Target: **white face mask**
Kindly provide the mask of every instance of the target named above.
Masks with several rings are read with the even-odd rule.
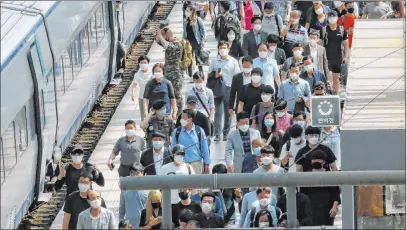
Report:
[[[80,192],[85,192],[89,190],[89,185],[88,184],[80,183],[79,182],[78,187]]]
[[[286,114],[283,112],[276,112],[276,116],[280,118],[284,116]]]
[[[90,201],[89,204],[94,208],[99,208],[101,205],[101,200],[97,199],[96,200]]]
[[[154,78],[158,79],[162,79],[163,77],[163,73],[161,72],[158,72],[154,73]]]
[[[61,153],[57,153],[53,155],[53,159],[54,163],[58,163],[62,157],[62,154]]]
[[[140,69],[143,70],[149,69],[148,68],[149,65],[144,63],[143,63],[140,64]]]
[[[220,56],[224,57],[228,55],[229,50],[227,49],[220,49],[219,52]]]
[[[274,52],[276,50],[277,46],[269,46],[269,50],[272,52]]]
[[[263,165],[270,165],[272,163],[273,159],[274,158],[268,157],[264,157],[260,159],[262,160],[261,161]]]
[[[293,19],[293,20],[292,24],[295,25],[297,25],[299,23],[299,19]]]
[[[268,14],[264,13],[264,16],[267,17],[271,17],[275,14],[274,13]]]
[[[248,74],[252,71],[252,68],[242,68],[242,72]]]
[[[319,15],[323,13],[323,8],[321,7],[316,10],[315,11],[316,14]]]
[[[77,164],[81,163],[83,158],[83,155],[74,155],[72,156],[71,157],[73,162]]]
[[[253,28],[255,31],[260,31],[261,29],[261,24],[255,24],[254,23]]]
[[[298,80],[299,76],[297,73],[290,73],[290,79],[294,81]]]
[[[188,123],[188,121],[184,119],[181,119],[180,122],[182,127],[185,127]]]
[[[300,121],[302,120],[298,121],[294,121],[294,124],[296,124],[302,127],[306,126],[305,125],[305,121]]]
[[[243,132],[244,133],[246,133],[249,129],[249,125],[245,124],[247,125],[241,125],[239,126],[239,130]]]
[[[302,51],[300,50],[295,50],[293,53],[295,57],[300,57],[302,55]]]
[[[206,214],[210,213],[212,210],[212,205],[207,203],[202,203],[201,206],[202,212]]]
[[[127,137],[131,137],[135,136],[135,130],[131,129],[126,129],[125,132]]]
[[[313,39],[309,39],[311,40],[309,41],[311,46],[315,46],[317,43],[317,41]]]
[[[255,83],[259,83],[261,81],[262,77],[259,75],[252,75],[252,82]]]
[[[271,95],[269,94],[263,94],[262,93],[261,98],[263,102],[267,102],[271,101]]]
[[[188,11],[186,11],[185,14],[186,17],[188,17],[192,14]]]
[[[259,228],[265,228],[269,227],[269,223],[267,222],[259,222]]]
[[[202,83],[195,83],[194,86],[195,84],[195,88],[199,90],[202,89]]]
[[[325,20],[325,16],[323,16],[317,20],[320,21],[318,22],[323,23]]]
[[[265,51],[260,51],[259,53],[259,57],[264,59],[265,58],[267,57],[267,52]]]
[[[330,24],[336,24],[338,20],[338,18],[336,17],[332,17],[328,18],[329,25]]]
[[[174,157],[174,161],[179,164],[183,163],[184,161],[184,156],[180,155],[175,155]]]
[[[313,69],[313,65],[311,64],[309,65],[304,66],[304,70],[307,71],[312,71]]]
[[[270,198],[266,198],[259,200],[259,202],[260,206],[265,207],[266,207],[270,204],[271,200]]]
[[[229,41],[234,41],[235,39],[235,34],[228,34],[227,36]]]
[[[162,117],[164,117],[166,113],[166,110],[165,109],[163,110],[156,111],[156,115],[161,118]]]
[[[308,140],[310,144],[315,145],[318,143],[319,139],[318,137],[310,137]]]
[[[301,142],[302,138],[300,137],[296,137],[298,138],[292,138],[292,139],[295,144],[299,144]]]

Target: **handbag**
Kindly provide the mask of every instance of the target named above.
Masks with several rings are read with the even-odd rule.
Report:
[[[226,92],[226,86],[222,76],[218,78],[216,78],[216,71],[212,71],[208,76],[207,83],[207,87],[213,91],[214,97],[216,99],[221,99],[225,96]]]
[[[193,90],[197,97],[200,102],[204,108],[208,115],[209,117],[210,115],[210,113],[206,106],[203,102],[199,95],[196,91],[194,87]],[[213,136],[214,132],[214,126],[213,122],[210,121],[210,136]]]
[[[201,48],[200,50],[199,48],[198,55],[197,53],[198,57],[198,59],[197,57],[199,63],[198,64],[202,66],[209,66],[209,59],[210,53],[207,51],[203,50],[203,48]]]

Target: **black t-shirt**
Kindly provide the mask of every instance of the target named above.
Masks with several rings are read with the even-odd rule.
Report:
[[[139,226],[140,228],[146,226],[147,224],[145,223],[146,219],[146,209],[143,209],[140,216],[140,221]],[[161,229],[161,223],[158,224],[153,226],[152,225],[151,229]],[[162,210],[160,207],[159,212],[157,217],[153,211],[153,218],[157,218],[158,216],[162,216]],[[137,227],[133,226],[134,229],[137,229]]]
[[[305,172],[311,172],[313,168],[312,169],[311,158],[312,152],[318,149],[324,151],[326,155],[327,159],[325,164],[324,167],[326,171],[331,171],[329,165],[329,164],[334,163],[337,159],[332,151],[329,147],[322,144],[318,145],[319,146],[305,156],[301,157],[308,152],[311,148],[309,147],[308,142],[307,142],[305,147],[301,148],[298,152],[295,158],[296,165],[297,164],[302,165],[304,173]]]
[[[78,217],[81,212],[89,208],[91,206],[88,202],[87,198],[82,198],[80,195],[79,191],[75,191],[68,196],[64,207],[64,212],[71,214],[68,229],[72,230],[76,229],[77,225]],[[105,208],[106,208],[106,205],[102,197],[102,201],[101,206]]]
[[[195,115],[194,121],[193,121],[195,125],[200,126],[204,131],[206,136],[209,136],[210,134],[210,128],[209,121],[208,117],[204,116],[206,115],[199,111],[197,111]],[[180,114],[176,122],[176,128],[181,127],[180,121],[181,119],[182,114]]]
[[[337,26],[336,30],[332,31],[330,27],[328,25],[326,28],[326,35],[324,39],[323,37],[324,45],[325,49],[326,47],[327,58],[329,62],[333,62],[337,64],[342,62],[342,42],[348,39],[348,37],[347,33],[343,28],[343,36],[341,36],[340,26]]]
[[[243,102],[244,103],[243,110],[251,114],[252,109],[257,103],[262,102],[261,95],[263,87],[263,85],[258,86],[260,87],[255,87],[251,84],[246,84],[248,85],[244,85],[238,93],[238,98],[239,102]]]
[[[206,228],[224,228],[225,226],[224,221],[222,217],[217,215],[213,213],[212,214],[209,218],[209,219],[201,212],[197,214],[196,213],[195,218],[199,225],[199,228],[205,229]]]
[[[192,202],[188,205],[184,205],[180,202],[174,205],[172,209],[172,220],[175,228],[179,227],[180,225],[178,219],[179,221],[179,216],[182,210],[187,209],[188,209],[192,211],[196,214],[201,212],[202,210],[200,205],[199,202],[194,201],[190,201]]]

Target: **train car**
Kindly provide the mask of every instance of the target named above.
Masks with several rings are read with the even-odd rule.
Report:
[[[117,43],[122,42],[129,46],[152,10],[155,3],[150,1],[141,2],[63,1],[1,1],[1,133],[0,144],[1,150],[0,163],[1,185],[1,228],[16,228],[31,205],[41,196],[44,187],[46,163],[51,157],[55,148],[64,151],[102,91],[116,73],[116,59]]]

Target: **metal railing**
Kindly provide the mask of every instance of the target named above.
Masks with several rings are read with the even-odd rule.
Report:
[[[162,190],[162,195],[163,229],[172,229],[171,189],[200,188],[236,188],[259,187],[268,187],[277,186],[286,187],[287,207],[287,228],[295,228],[297,223],[296,186],[307,187],[335,186],[342,185],[359,185],[378,184],[389,185],[406,184],[406,175],[404,170],[393,170],[391,171],[350,171],[328,172],[297,172],[280,174],[274,173],[255,174],[251,173],[231,174],[188,175],[174,175],[168,176],[162,175],[139,177],[124,177],[120,179],[120,188],[123,190],[149,190],[158,189]]]

